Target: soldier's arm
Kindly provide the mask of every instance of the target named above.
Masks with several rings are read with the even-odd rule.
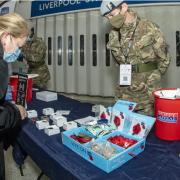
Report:
[[[119,36],[119,32],[114,30],[110,30],[112,31],[109,33],[109,41],[107,45],[107,49],[111,50],[111,52],[114,58],[119,65],[121,61],[122,56],[121,58],[119,51],[120,53],[120,47]]]
[[[157,28],[157,30],[155,32],[155,42],[153,46],[154,50],[154,51],[156,55],[159,60],[158,64],[158,68],[161,74],[164,74],[166,71],[170,63],[170,56],[168,52],[168,47],[166,43],[163,35],[161,31]]]
[[[154,70],[148,78],[146,83],[148,87],[148,91],[150,95],[155,89],[159,88],[159,83],[161,80],[161,75],[165,73],[170,63],[170,58],[164,36],[163,35],[159,28],[159,27],[154,24],[151,24],[155,27],[150,28],[153,30],[154,38],[153,46],[153,50],[157,58],[158,65],[158,69]]]
[[[121,63],[121,57],[119,56],[117,51],[111,50],[111,53],[114,59],[117,63],[118,64],[120,65]]]
[[[165,41],[165,39],[162,32],[160,30],[158,26],[150,21],[142,21],[142,22],[140,25],[140,33],[142,33],[141,40],[136,43],[135,46],[138,50],[139,49],[150,46],[149,47],[153,48],[153,50],[155,57],[151,57],[156,59],[154,60],[157,61],[158,65],[158,69],[161,74],[164,74],[166,71],[169,65],[170,61],[170,57],[168,51],[167,45]],[[151,51],[145,53],[149,54],[149,58],[151,55]]]

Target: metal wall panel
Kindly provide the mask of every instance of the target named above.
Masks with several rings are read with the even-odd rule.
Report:
[[[55,39],[55,51],[54,56],[56,60],[55,62],[56,66],[55,65],[56,72],[55,76],[56,78],[55,82],[56,86],[56,91],[61,92],[65,92],[65,82],[66,78],[65,73],[65,58],[64,54],[65,50],[65,45],[64,41],[65,41],[64,35],[65,37],[64,28],[64,24],[65,26],[64,19],[64,15],[57,15],[55,21],[56,26]]]
[[[65,91],[68,93],[75,93],[75,60],[76,62],[75,55],[75,29],[74,31],[75,25],[75,15],[73,14],[67,14],[66,16],[65,14],[66,22],[65,24],[66,28],[65,38],[66,42],[65,47],[66,48],[65,65],[64,64],[65,72]]]
[[[87,67],[88,69],[87,62],[87,41],[88,43],[87,34],[87,19],[86,12],[81,12],[83,13],[77,13],[77,17],[76,15],[77,21],[77,38],[76,36],[77,44],[77,52],[76,69],[77,76],[76,77],[77,86],[76,93],[79,94],[87,94],[87,90],[88,88],[87,83],[88,85],[87,78]]]
[[[55,77],[56,91],[61,92],[89,95],[110,96],[114,96],[114,89],[116,76],[112,75],[119,69],[114,66],[114,62],[110,54],[109,65],[106,65],[106,60],[105,31],[107,34],[108,26],[104,25],[104,19],[100,16],[99,11],[92,11],[90,12],[82,12],[71,14],[61,15],[57,15],[55,19],[56,28],[55,31],[55,39],[54,56],[56,60],[55,67],[56,71]],[[57,59],[61,57],[61,62]],[[61,45],[61,49],[57,48]],[[47,39],[47,32],[46,37]],[[47,27],[47,21],[46,24]]]
[[[55,82],[54,82],[55,80],[54,75],[55,77],[56,73],[54,66],[55,68],[55,64],[54,47],[54,29],[55,31],[54,25],[55,21],[54,23],[54,16],[50,16],[52,17],[46,17],[45,20],[45,39],[47,47],[47,51],[46,60],[47,65],[50,72],[51,79],[50,80],[48,83],[48,90],[55,90]]]
[[[100,56],[99,51],[99,12],[97,11],[90,11],[89,14],[89,21],[87,21],[89,32],[88,32],[90,36],[89,35],[89,40],[88,42],[90,47],[89,50],[90,53],[89,56],[90,57],[88,65],[89,70],[88,73],[88,81],[89,85],[88,94],[91,95],[99,95],[101,94],[100,89],[101,86],[102,88],[102,78],[101,65],[99,59]]]
[[[117,65],[112,57],[111,52],[107,49],[106,45],[109,40],[109,32],[111,28],[111,27],[105,18],[102,18],[101,16],[99,17],[103,19],[100,20],[100,24],[99,31],[100,31],[99,35],[99,39],[100,43],[99,50],[100,55],[99,60],[101,61],[102,75],[102,85],[100,88],[101,96],[114,96],[115,92],[114,93],[114,88],[118,82],[118,78],[119,66]]]
[[[36,34],[37,32],[37,37],[41,37],[44,41],[45,37],[45,18],[38,18],[37,21],[37,27]]]

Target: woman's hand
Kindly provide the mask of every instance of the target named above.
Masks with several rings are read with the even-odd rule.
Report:
[[[19,110],[21,115],[21,119],[24,120],[27,116],[27,112],[25,108],[23,106],[15,104],[16,106]]]

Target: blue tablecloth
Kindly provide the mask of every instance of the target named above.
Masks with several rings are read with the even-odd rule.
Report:
[[[15,146],[13,153],[14,153],[15,159],[17,163],[23,163],[23,158],[26,153],[32,158],[45,174],[53,180],[58,180],[62,179],[71,180],[79,179],[84,180],[163,180],[180,180],[180,160],[179,156],[180,150],[180,142],[176,141],[172,142],[163,141],[156,138],[152,129],[147,139],[145,151],[140,154],[119,168],[108,174],[99,169],[79,156],[63,145],[61,139],[61,135],[47,136],[42,130],[38,130],[31,120],[26,120],[23,124],[21,132],[19,133],[18,142],[19,146]],[[71,114],[67,116],[68,120],[72,120],[88,116],[93,114],[91,110],[92,105],[88,103],[82,103],[78,101],[62,96],[58,96],[58,101],[49,102],[37,101],[33,96],[33,101],[28,105],[28,109],[36,109],[39,115],[42,115],[42,108],[52,107],[56,110],[71,110]]]

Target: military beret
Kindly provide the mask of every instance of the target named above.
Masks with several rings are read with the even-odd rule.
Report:
[[[109,13],[114,9],[118,7],[118,6],[124,2],[124,0],[102,0],[101,6],[100,9],[101,15],[104,16]]]

